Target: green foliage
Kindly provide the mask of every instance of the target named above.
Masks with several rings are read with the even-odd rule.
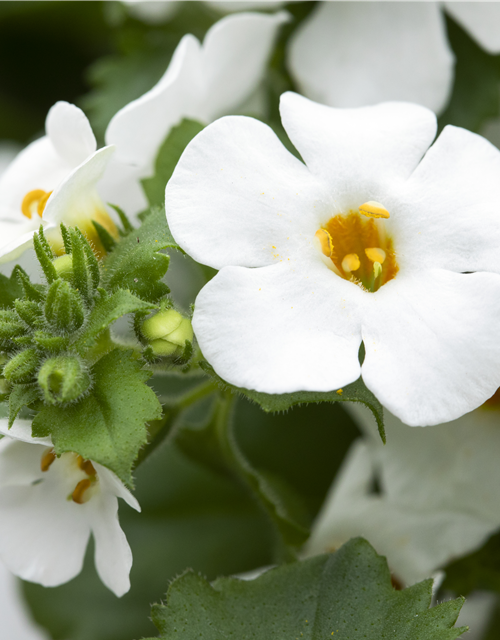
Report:
[[[9,396],[9,419],[8,426],[11,427],[15,419],[20,411],[24,406],[28,406],[40,399],[40,392],[38,387],[34,384],[29,385],[15,385]]]
[[[19,281],[16,270],[14,270],[9,278],[2,274],[0,274],[0,308],[5,308],[12,307],[16,299],[22,296],[23,292],[22,286]]]
[[[159,252],[167,248],[179,248],[169,231],[164,210],[155,208],[145,219],[141,227],[128,235],[119,242],[114,250],[107,258],[104,266],[103,283],[108,289],[123,288],[129,289],[132,293],[149,302],[156,302],[169,292],[167,285],[160,281],[167,271],[169,263],[168,256]]]
[[[142,180],[143,187],[149,202],[150,206],[156,206],[163,207],[165,203],[165,189],[179,159],[187,145],[204,127],[201,123],[188,119],[184,119],[180,124],[172,128],[160,148],[155,163],[155,169],[153,177]]]
[[[209,362],[201,362],[200,367],[216,381],[223,388],[229,388],[232,392],[242,395],[255,402],[266,412],[274,412],[285,411],[294,406],[303,404],[327,402],[331,403],[338,402],[360,402],[370,409],[376,421],[381,438],[384,443],[386,439],[383,417],[383,407],[375,396],[367,388],[361,378],[339,390],[328,392],[299,392],[273,395],[237,387],[222,380],[215,372]]]
[[[334,554],[320,556],[298,563],[293,563],[269,571],[254,580],[244,581],[233,578],[220,578],[212,584],[190,570],[170,584],[166,597],[166,604],[154,605],[152,611],[153,620],[164,640],[181,637],[186,640],[202,637],[207,640],[234,637],[240,640],[265,640],[271,637],[276,640],[303,638],[314,640],[337,637],[354,640],[361,638],[377,640],[390,637],[400,640],[453,640],[468,628],[453,628],[464,600],[447,601],[431,609],[432,581],[428,580],[398,592],[392,587],[390,575],[385,558],[377,555],[373,548],[364,539],[358,538],[350,541]]]
[[[151,374],[142,368],[142,363],[134,359],[131,354],[117,349],[100,359],[91,370],[91,376],[94,382],[91,392],[77,404],[64,407],[56,406],[44,406],[33,420],[33,436],[40,437],[51,435],[55,451],[58,455],[68,451],[74,451],[86,459],[90,459],[111,469],[122,481],[130,486],[133,484],[131,471],[139,450],[147,442],[146,422],[160,418],[163,411],[154,393],[145,383]]]

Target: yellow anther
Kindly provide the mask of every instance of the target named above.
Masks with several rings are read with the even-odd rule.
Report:
[[[366,255],[372,262],[377,262],[381,264],[385,261],[386,257],[386,252],[380,248],[368,248],[364,250]]]
[[[354,253],[348,254],[343,258],[341,265],[344,272],[349,273],[355,271],[359,269],[361,264],[358,255]]]
[[[382,218],[386,219],[390,217],[389,213],[385,207],[379,203],[374,201],[368,201],[359,207],[360,213],[368,217],[373,218]]]
[[[319,229],[314,236],[319,240],[322,253],[329,258],[332,254],[333,248],[333,242],[332,238],[330,234],[327,230],[323,229]]]
[[[336,392],[338,395],[342,395],[343,391],[343,389],[341,388],[336,391]]]
[[[52,192],[47,192],[41,189],[36,189],[29,192],[25,195],[21,204],[21,210],[23,215],[30,219],[31,219],[33,214],[37,213],[41,218],[48,199]]]
[[[85,472],[88,476],[95,476],[96,474],[95,468],[93,466],[90,460],[83,459],[81,456],[78,456],[77,461],[77,463],[80,469]]]
[[[92,479],[87,478],[79,481],[74,490],[71,497],[74,502],[78,504],[82,504],[88,501],[92,496],[88,494],[88,490],[92,484]]]
[[[56,454],[55,454],[53,449],[49,449],[42,455],[40,467],[42,472],[44,472],[48,471],[50,467],[55,460],[56,458]]]

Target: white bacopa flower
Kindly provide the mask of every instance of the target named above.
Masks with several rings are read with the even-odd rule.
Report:
[[[81,572],[86,548],[91,534],[95,541],[95,562],[97,571],[104,584],[119,597],[130,589],[129,573],[132,563],[132,553],[118,521],[118,497],[140,512],[139,503],[111,471],[96,463],[82,458],[75,453],[65,453],[56,459],[50,438],[32,438],[31,433],[31,421],[17,420],[9,431],[6,420],[0,420],[0,433],[5,436],[0,442],[0,556],[8,569],[21,578],[47,586],[57,586],[70,580]]]
[[[387,445],[382,445],[371,416],[360,405],[349,405],[349,409],[356,417],[366,436],[354,443],[329,493],[314,525],[307,546],[307,556],[338,547],[353,536],[363,535],[381,553],[387,556],[390,568],[398,579],[407,584],[412,584],[429,576],[452,560],[475,551],[500,527],[500,505],[498,500],[500,441],[498,409],[488,404],[453,422],[428,429],[410,428],[386,412]],[[378,481],[380,493],[374,492],[374,481]]]
[[[152,174],[158,150],[171,129],[185,117],[206,123],[230,112],[241,104],[254,91],[261,80],[280,25],[288,20],[288,13],[281,12],[275,15],[253,14],[249,13],[225,17],[209,29],[202,45],[191,33],[184,36],[175,51],[169,66],[164,75],[154,88],[119,111],[110,122],[106,134],[107,144],[116,144],[119,161],[140,167],[144,176]]]
[[[497,328],[500,317],[500,207],[500,152],[478,135],[449,125],[428,151],[436,131],[435,115],[425,108],[405,103],[391,103],[351,110],[336,110],[289,92],[281,98],[281,121],[305,164],[288,152],[267,125],[247,117],[225,117],[207,127],[188,145],[166,189],[166,212],[174,238],[195,260],[221,270],[197,296],[193,325],[203,354],[222,378],[237,386],[274,394],[302,391],[332,391],[354,381],[362,374],[365,384],[389,410],[410,425],[429,425],[452,420],[482,404],[500,385],[500,345]],[[358,354],[362,341],[367,354],[361,367]]]
[[[132,179],[134,174],[130,167],[117,165],[111,158],[114,151],[112,145],[96,151],[96,141],[86,116],[75,106],[65,102],[58,102],[49,111],[46,122],[46,135],[27,146],[3,172],[0,181],[0,262],[5,262],[16,258],[31,245],[33,234],[42,225],[56,250],[60,241],[58,227],[61,222],[79,227],[99,249],[100,244],[91,221],[96,220],[113,235],[118,234],[115,225],[104,203],[109,201],[135,213],[145,205],[144,196],[140,194],[138,181]]]
[[[500,53],[500,4],[493,2],[446,2],[442,5],[432,2],[321,2],[308,19],[303,22],[291,38],[287,54],[289,69],[302,93],[310,98],[334,107],[357,107],[389,100],[402,100],[420,103],[439,113],[443,110],[449,99],[453,82],[454,55],[448,43],[442,6],[490,53]]]

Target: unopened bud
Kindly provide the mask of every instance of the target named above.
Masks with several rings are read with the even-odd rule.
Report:
[[[182,354],[187,341],[193,341],[193,331],[190,319],[184,317],[179,313],[173,309],[168,309],[160,312],[145,320],[141,327],[141,331],[143,335],[148,341],[155,355],[164,356],[178,356]]]
[[[82,361],[76,356],[61,356],[47,359],[42,366],[38,374],[38,382],[44,394],[46,401],[51,404],[66,403],[76,400],[86,392],[90,386],[91,382],[90,377]]]
[[[53,262],[57,275],[61,278],[67,281],[71,282],[73,278],[73,260],[71,255],[63,255],[53,260]]]
[[[25,349],[9,360],[5,365],[3,369],[3,375],[10,383],[26,383],[31,381],[35,375],[39,364],[39,357],[35,349]]]
[[[84,323],[84,312],[82,302],[78,293],[65,281],[58,279],[53,282],[49,289],[45,305],[45,315],[47,320],[56,330],[70,332],[79,328]]]
[[[18,316],[32,328],[43,326],[43,312],[38,303],[34,301],[26,299],[22,300],[18,298],[14,303]]]

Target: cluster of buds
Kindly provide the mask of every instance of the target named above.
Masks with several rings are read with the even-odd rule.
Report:
[[[162,309],[154,315],[146,319],[142,324],[140,330],[142,338],[146,340],[154,356],[171,358],[175,360],[187,361],[191,355],[192,351],[193,331],[190,319],[183,316],[173,308]]]

